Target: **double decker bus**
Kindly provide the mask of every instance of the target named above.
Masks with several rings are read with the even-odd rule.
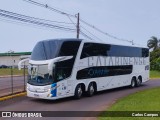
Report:
[[[108,44],[96,41],[92,41],[80,39],[53,39],[51,40],[45,40],[38,42],[35,46],[29,59],[26,59],[19,62],[19,69],[23,62],[29,60],[28,73],[27,92],[27,96],[36,98],[47,99],[53,99],[53,100],[66,97],[73,96],[78,99],[82,97],[84,93],[90,96],[94,96],[95,92],[104,90],[126,86],[137,87],[143,83],[149,80],[149,48],[130,46],[124,46],[120,45]]]

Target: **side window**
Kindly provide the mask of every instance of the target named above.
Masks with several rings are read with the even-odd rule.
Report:
[[[111,47],[109,51],[108,52],[108,56],[123,57],[142,57],[142,55],[141,48],[134,47],[122,46],[115,45],[111,45]]]
[[[76,56],[77,53],[80,45],[80,41],[67,41],[63,43],[60,50],[59,55],[60,56]]]
[[[84,44],[81,55],[80,59],[81,59],[92,56],[107,56],[107,51],[110,47],[110,45],[101,44],[97,43],[84,43]]]
[[[65,79],[71,76],[72,71],[74,63],[79,47],[81,42],[79,41],[66,41],[62,44],[59,54],[59,56],[73,56],[73,58],[68,60],[63,61],[55,63],[55,72],[54,70],[55,74],[55,79],[56,81],[60,81]]]
[[[133,67],[132,65],[120,65],[122,66],[118,65],[120,66],[99,66],[87,68],[80,70],[77,72],[77,77],[76,75],[77,80],[83,79],[96,78],[102,77],[113,76],[123,75],[130,74],[132,73]]]
[[[56,81],[60,81],[69,77],[71,76],[69,75],[71,75],[74,62],[74,58],[72,58],[72,59],[59,62],[55,63],[55,77]]]
[[[149,49],[146,48],[142,48],[142,57],[148,57],[149,55]]]
[[[107,44],[91,43],[85,43],[83,47],[82,52],[80,59],[81,59],[92,56],[107,56],[122,57],[147,57],[149,56],[149,52],[148,49],[144,48],[132,47],[127,46],[113,45]]]

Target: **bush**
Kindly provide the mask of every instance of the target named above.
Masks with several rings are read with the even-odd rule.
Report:
[[[160,49],[158,49],[156,50],[151,52],[150,55],[150,69],[152,70],[156,70],[160,71]]]

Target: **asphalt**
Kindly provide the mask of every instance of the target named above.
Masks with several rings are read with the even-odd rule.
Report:
[[[2,96],[7,95],[12,93],[12,85],[13,87],[13,91],[14,93],[17,92],[24,91],[25,87],[24,88],[24,83],[26,84],[27,77],[26,77],[24,82],[24,78],[23,76],[13,76],[13,77],[11,80],[11,77],[10,76],[6,76],[2,77],[1,75],[0,80],[0,96]],[[12,80],[13,78],[13,85],[12,84]]]
[[[99,92],[97,94],[92,97],[84,97],[78,100],[76,100],[72,97],[62,99],[54,101],[48,100],[44,100],[32,98],[25,96],[18,97],[4,101],[0,102],[0,111],[102,111],[104,110],[113,104],[119,99],[123,97],[136,92],[139,91],[152,88],[155,87],[160,86],[160,80],[156,79],[155,80],[151,80],[145,83],[141,86],[133,89],[128,87],[119,88],[105,91]],[[76,120],[81,120],[96,119],[93,117],[94,118],[75,117],[56,117],[52,118],[46,117],[48,118],[37,118],[37,120]],[[25,120],[36,120],[36,118],[22,118]],[[17,118],[13,118],[11,119],[13,120],[17,120]],[[9,119],[10,120],[11,118],[4,118],[8,120]]]

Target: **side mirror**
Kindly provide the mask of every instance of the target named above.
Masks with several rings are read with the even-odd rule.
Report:
[[[18,64],[18,68],[20,71],[22,67],[21,66],[24,62],[29,61],[30,58],[26,58],[28,59],[24,59],[20,61],[19,62]]]

